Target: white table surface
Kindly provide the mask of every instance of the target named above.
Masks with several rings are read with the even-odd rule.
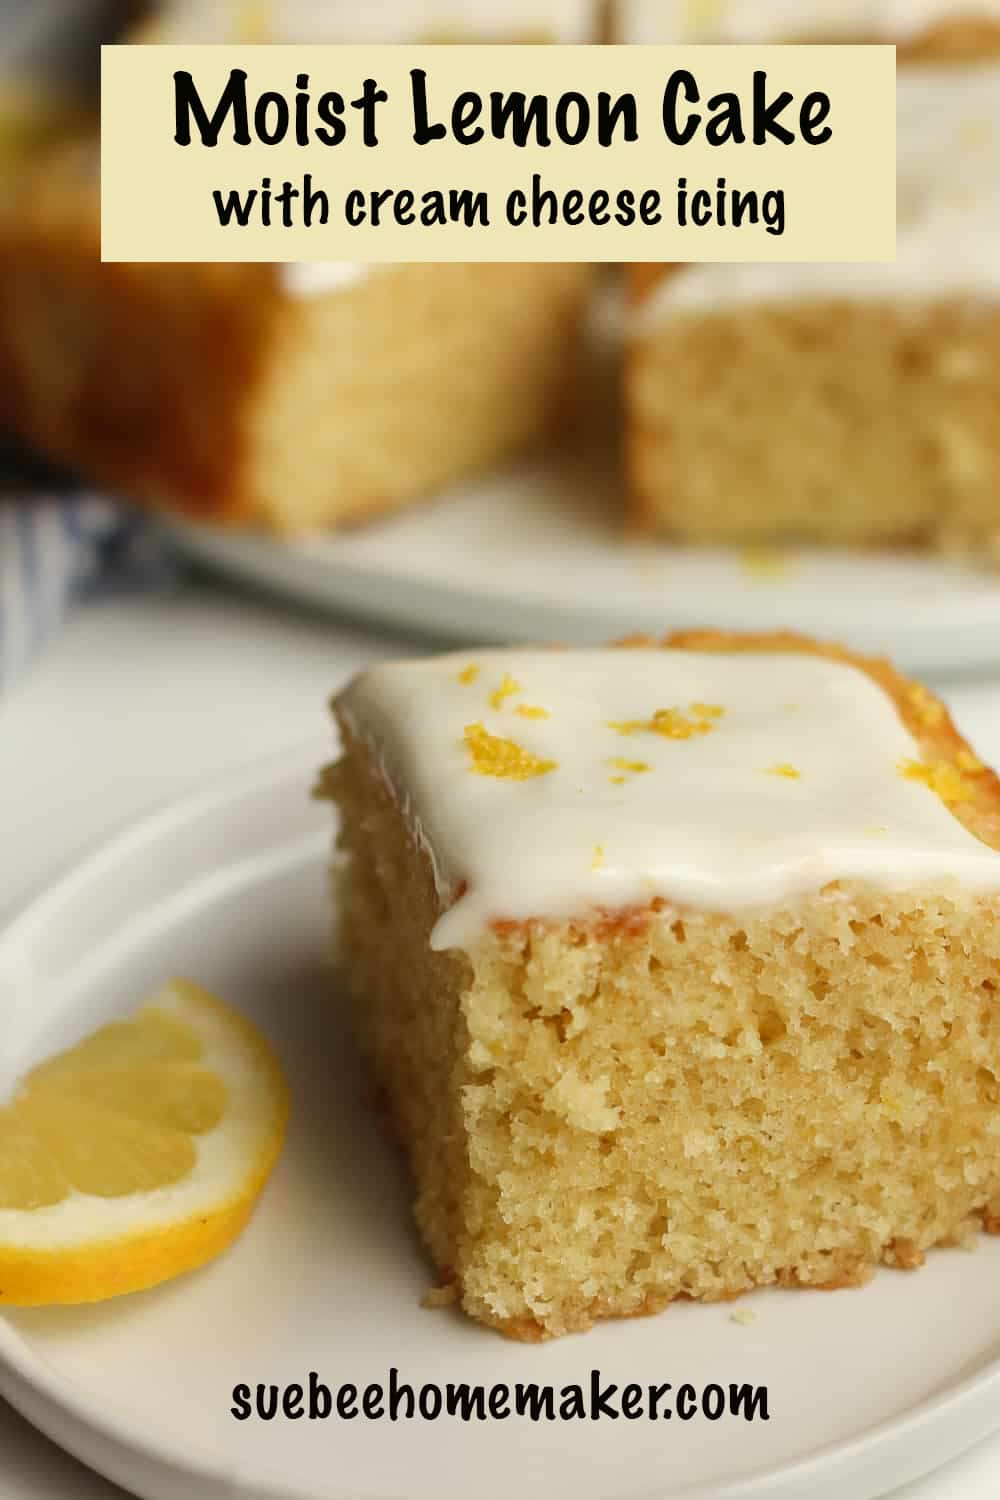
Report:
[[[215,774],[326,734],[325,698],[356,668],[375,657],[414,650],[404,642],[202,589],[155,601],[121,600],[89,606],[77,615],[0,706],[0,821],[5,855],[0,870],[0,915],[11,910],[82,849],[156,804],[184,793]],[[39,1436],[0,1401],[0,1500],[121,1500],[122,1492],[92,1475]],[[892,1500],[996,1500],[1000,1492],[1000,1435],[935,1475],[897,1492]],[[958,684],[945,691],[960,725],[989,760],[1000,760],[1000,673],[994,683]]]

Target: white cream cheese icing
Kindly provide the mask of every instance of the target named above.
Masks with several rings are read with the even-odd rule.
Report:
[[[860,670],[821,658],[783,654],[722,654],[650,649],[476,652],[377,666],[357,677],[337,701],[347,724],[368,746],[432,863],[445,910],[432,933],[433,948],[469,948],[491,921],[562,918],[647,904],[658,896],[673,904],[731,913],[785,903],[837,880],[867,881],[891,890],[945,883],[973,891],[1000,891],[1000,855],[969,833],[930,786],[913,775],[921,754],[889,697]],[[506,766],[525,778],[482,773]]]
[[[1000,66],[987,65],[972,67],[909,68],[899,73],[897,90],[897,256],[895,262],[866,264],[792,263],[690,265],[660,281],[640,309],[632,330],[639,335],[676,312],[703,311],[738,304],[838,297],[861,300],[883,298],[899,304],[947,296],[997,299],[1000,289]]]
[[[277,267],[280,287],[287,295],[303,298],[322,295],[335,290],[343,290],[355,285],[373,272],[374,266],[363,263],[311,261],[284,263]]]
[[[903,44],[954,18],[1000,19],[1000,0],[621,0],[620,37],[627,43],[675,43],[679,42],[762,43],[829,39],[866,41],[874,38]]]

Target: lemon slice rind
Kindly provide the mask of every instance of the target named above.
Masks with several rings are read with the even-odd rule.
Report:
[[[172,982],[145,1007],[179,1022],[196,1034],[202,1050],[197,1065],[223,1080],[226,1101],[220,1122],[202,1135],[193,1135],[194,1161],[190,1171],[175,1183],[122,1196],[105,1197],[72,1189],[58,1202],[31,1209],[0,1207],[0,1307],[85,1303],[146,1289],[205,1264],[226,1249],[244,1228],[280,1154],[287,1128],[288,1093],[282,1070],[268,1042],[249,1022],[197,985],[181,980]]]

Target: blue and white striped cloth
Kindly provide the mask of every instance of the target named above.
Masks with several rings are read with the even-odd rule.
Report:
[[[83,492],[68,495],[0,490],[0,691],[7,688],[59,626],[74,603],[96,594],[128,589],[162,588],[171,581],[175,571],[159,539],[140,516],[101,495]]]

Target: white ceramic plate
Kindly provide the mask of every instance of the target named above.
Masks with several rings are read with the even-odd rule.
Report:
[[[601,453],[521,466],[464,487],[431,504],[356,530],[292,541],[166,520],[165,525],[176,544],[205,564],[303,603],[435,636],[471,643],[535,640],[599,641],[627,632],[710,625],[741,630],[795,629],[894,657],[903,667],[924,674],[977,669],[1000,663],[1000,572],[914,555],[793,550],[783,554],[693,549],[623,539],[616,511],[620,504],[610,466]]]
[[[430,1312],[419,1305],[431,1278],[411,1229],[406,1188],[396,1156],[381,1138],[355,1058],[334,1017],[325,965],[327,816],[306,797],[321,746],[231,781],[224,789],[161,814],[108,846],[49,891],[0,940],[1,1089],[33,1060],[128,1006],[170,974],[188,973],[233,999],[274,1037],[291,1077],[295,1109],[287,1153],[245,1238],[214,1266],[158,1290],[98,1308],[13,1314],[0,1321],[0,1392],[57,1442],[147,1500],[511,1500],[805,1500],[865,1500],[946,1460],[1000,1421],[1000,1241],[984,1242],[976,1254],[940,1250],[917,1275],[883,1272],[865,1289],[834,1294],[775,1292],[744,1299],[754,1322],[734,1324],[731,1307],[679,1304],[657,1318],[618,1323],[543,1346],[509,1344],[449,1309]],[[406,1382],[590,1383],[592,1368],[615,1383],[767,1384],[770,1421],[529,1421],[235,1421],[229,1412],[233,1385],[302,1382],[314,1370],[331,1386],[385,1381],[392,1365]]]

